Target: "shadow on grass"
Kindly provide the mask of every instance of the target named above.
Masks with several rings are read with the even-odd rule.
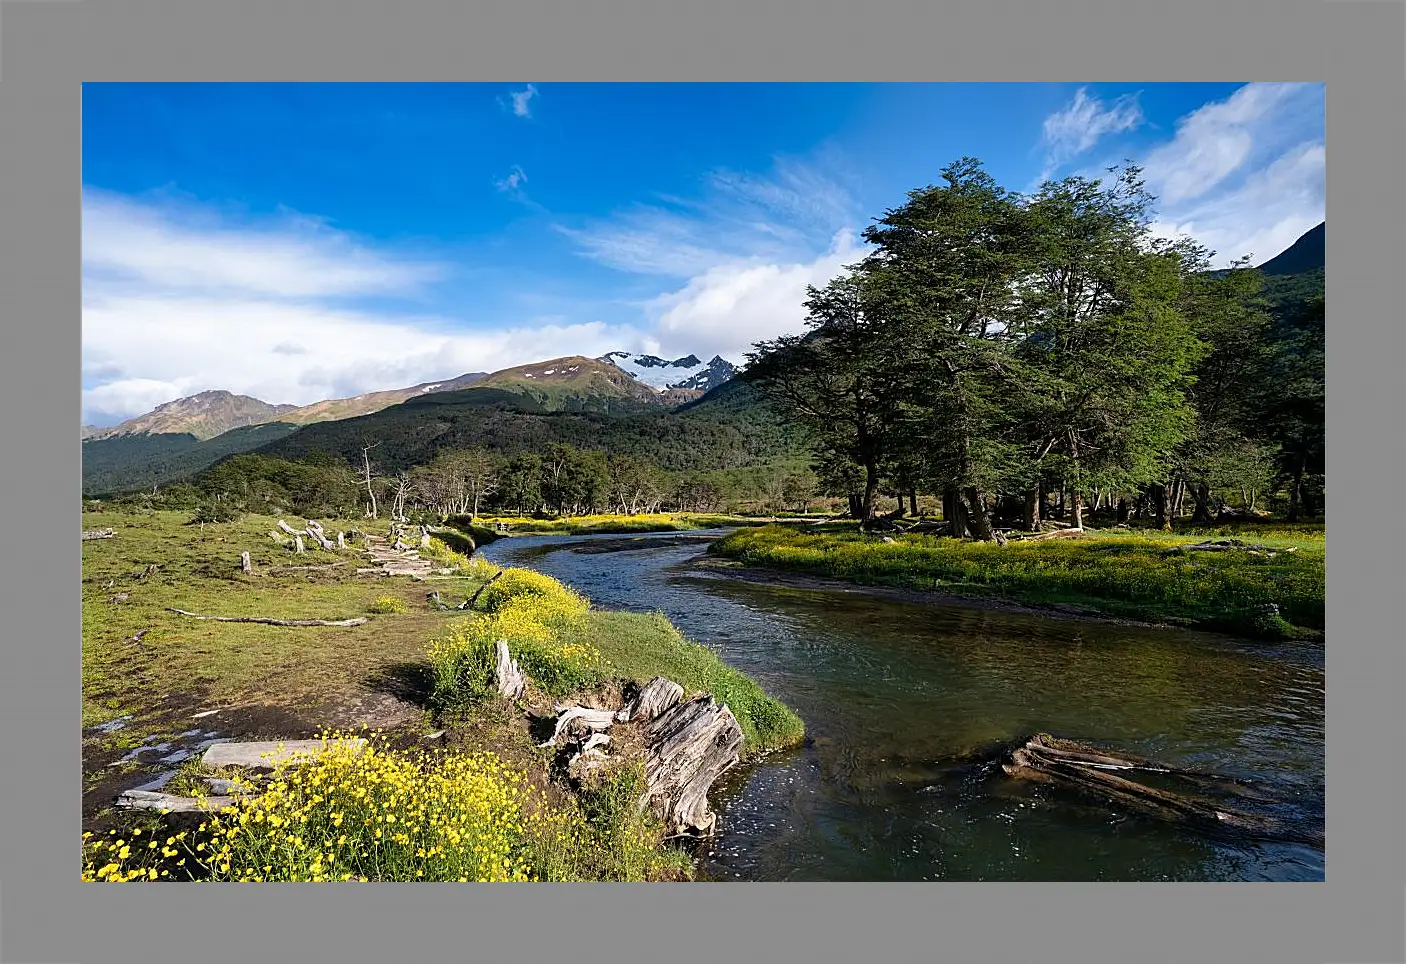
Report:
[[[433,690],[433,671],[428,663],[416,662],[400,662],[381,667],[366,678],[365,684],[374,691],[388,695],[421,708],[428,708]]]

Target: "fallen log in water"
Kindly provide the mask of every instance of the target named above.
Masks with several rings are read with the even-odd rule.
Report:
[[[1204,789],[1214,788],[1248,799],[1256,799],[1254,792],[1227,778],[1168,767],[1134,756],[1038,733],[1012,752],[1001,767],[1008,776],[1079,790],[1153,817],[1207,827],[1269,833],[1280,830],[1278,821],[1230,808],[1199,794],[1161,789],[1129,778],[1142,771],[1200,785]]]
[[[168,607],[168,611],[195,619],[243,623],[255,623],[289,627],[351,627],[361,625],[368,621],[366,617],[357,617],[341,620],[296,619],[292,620],[263,617],[233,617],[196,614],[176,608]]]

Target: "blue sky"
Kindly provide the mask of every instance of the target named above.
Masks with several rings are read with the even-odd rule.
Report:
[[[800,328],[805,286],[823,283],[857,258],[863,226],[963,154],[976,156],[1009,189],[1033,189],[1043,177],[1092,173],[1128,157],[1143,166],[1159,207],[1159,233],[1190,234],[1218,251],[1221,263],[1246,253],[1263,262],[1324,218],[1324,97],[1318,84],[557,85],[523,84],[86,84],[83,91],[84,420],[107,425],[178,397],[214,387],[299,404],[571,354],[599,355],[613,349],[739,359],[753,341]]]

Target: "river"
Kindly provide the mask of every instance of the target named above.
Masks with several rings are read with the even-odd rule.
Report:
[[[1134,627],[875,598],[856,592],[786,588],[722,578],[693,565],[719,531],[687,534],[512,537],[486,546],[480,554],[498,563],[535,568],[577,588],[599,608],[662,612],[689,637],[710,647],[800,714],[807,727],[808,744],[725,775],[709,796],[720,816],[719,833],[701,855],[701,870],[708,879],[761,881],[1085,880],[1324,880],[1323,847],[1303,843],[1218,839],[1006,778],[996,768],[953,761],[993,745],[1044,732],[1119,748],[1157,760],[1249,781],[1274,792],[1280,813],[1322,832],[1324,796],[1324,679],[1322,644],[1262,644],[1179,630]]]

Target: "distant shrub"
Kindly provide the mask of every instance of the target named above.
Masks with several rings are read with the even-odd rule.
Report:
[[[245,513],[241,508],[228,500],[211,500],[202,501],[196,508],[190,524],[208,524],[236,522],[243,518]]]
[[[410,606],[401,598],[387,595],[380,597],[369,606],[369,611],[375,614],[406,614],[410,612]]]

